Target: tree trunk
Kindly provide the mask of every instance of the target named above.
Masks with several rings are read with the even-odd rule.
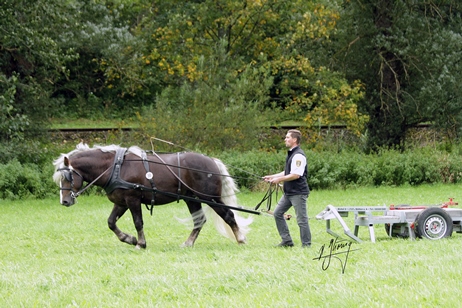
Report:
[[[371,103],[369,129],[370,134],[369,143],[369,149],[376,149],[381,147],[394,148],[402,148],[406,130],[405,119],[402,109],[402,95],[401,88],[404,82],[405,74],[403,63],[396,54],[387,48],[387,44],[380,43],[374,48],[378,59],[377,76],[376,84],[378,89],[370,96]],[[390,39],[393,23],[393,0],[382,0],[378,1],[374,9],[374,24],[378,31],[379,41],[392,43]]]

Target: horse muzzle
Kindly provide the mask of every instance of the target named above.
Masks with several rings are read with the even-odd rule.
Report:
[[[76,202],[76,197],[74,193],[74,192],[70,191],[72,192],[67,196],[63,198],[62,199],[60,203],[64,206],[69,207],[75,204]]]
[[[72,201],[63,200],[61,203],[63,206],[69,207],[73,205],[74,204],[76,203],[72,200]]]

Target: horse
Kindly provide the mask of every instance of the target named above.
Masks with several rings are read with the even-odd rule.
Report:
[[[52,162],[55,168],[53,179],[60,188],[60,203],[68,207],[74,204],[78,196],[90,186],[94,185],[104,189],[108,198],[113,204],[113,208],[107,220],[108,226],[120,240],[137,248],[147,248],[143,228],[142,204],[151,207],[151,215],[153,207],[182,200],[186,203],[192,218],[193,228],[189,236],[181,246],[192,247],[207,219],[211,217],[220,233],[242,244],[246,243],[246,238],[252,219],[239,216],[236,193],[238,188],[223,162],[216,158],[193,152],[163,153],[159,154],[155,152],[149,153],[136,146],[125,148],[115,145],[90,147],[83,143],[79,143],[74,151],[62,155]],[[138,237],[122,232],[117,226],[117,222],[128,209],[131,213]],[[202,204],[206,205],[203,210]]]

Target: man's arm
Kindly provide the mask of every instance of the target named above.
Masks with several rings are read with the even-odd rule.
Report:
[[[284,175],[284,170],[283,172],[276,174],[263,177],[264,180],[271,183],[277,184],[281,182],[288,181],[292,181],[297,179],[300,178],[300,175],[296,174],[292,174]]]

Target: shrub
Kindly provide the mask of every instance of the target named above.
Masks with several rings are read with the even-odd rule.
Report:
[[[15,159],[22,164],[31,163],[40,165],[48,163],[53,159],[52,157],[57,154],[50,151],[50,148],[45,146],[38,141],[18,141],[14,142],[8,142],[0,143],[0,164],[6,164],[11,161]]]
[[[39,168],[39,166],[34,164],[21,164],[16,158],[7,164],[0,164],[0,174],[2,175],[0,178],[0,199],[10,199],[12,200],[22,198],[40,198],[48,196],[51,194],[53,187],[56,191],[56,186],[51,179],[51,169],[45,170],[48,168]]]
[[[460,155],[448,153],[443,154],[438,156],[436,163],[438,165],[437,172],[438,170],[439,180],[443,183],[457,183],[461,181],[462,177],[462,161]]]

